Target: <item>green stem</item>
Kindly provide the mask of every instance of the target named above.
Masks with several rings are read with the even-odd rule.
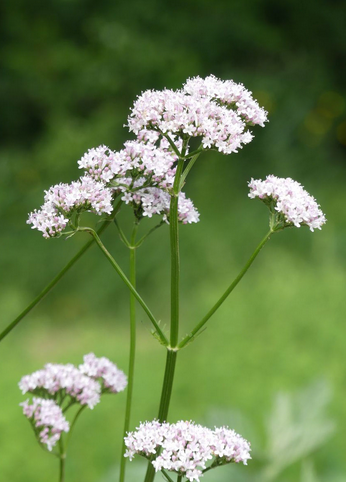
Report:
[[[173,482],[173,479],[167,474],[166,470],[162,469],[161,470],[161,471],[164,476],[167,480],[169,482]]]
[[[177,482],[182,482],[182,478],[184,476],[181,474],[177,476]]]
[[[168,341],[160,328],[158,323],[151,311],[122,270],[115,260],[103,244],[101,240],[97,234],[92,228],[87,227],[83,227],[78,230],[88,232],[92,235],[100,249],[109,261],[122,280],[126,285],[139,303],[140,304],[154,326],[158,337],[161,343],[166,346],[168,345]]]
[[[66,454],[64,450],[62,439],[60,437],[59,444],[60,453],[59,460],[60,460],[59,467],[60,468],[59,473],[59,482],[64,482],[65,478],[65,468]]]
[[[173,384],[177,355],[176,345],[178,340],[179,326],[179,282],[180,274],[179,251],[178,222],[178,200],[180,184],[180,180],[184,163],[184,159],[179,159],[176,172],[173,188],[173,195],[171,196],[170,213],[170,225],[171,269],[171,314],[170,337],[170,347],[167,347],[167,353],[165,371],[161,395],[158,418],[159,422],[163,422],[167,420]],[[144,482],[153,482],[155,475],[155,470],[151,462],[154,459],[150,457]],[[182,152],[184,156],[185,145]]]
[[[187,176],[192,168],[194,164],[200,155],[202,151],[201,151],[194,155],[188,163],[181,176],[180,185],[180,189],[182,188]]]
[[[85,244],[79,251],[52,280],[31,303],[27,307],[22,313],[1,332],[0,337],[0,343],[16,326],[52,289],[69,270],[94,243],[94,238]],[[99,236],[104,232],[119,210],[120,208],[121,200],[114,209],[113,213],[112,218],[104,222],[97,232]]]
[[[167,420],[173,384],[177,356],[177,352],[170,349],[167,349],[167,353],[165,371],[163,384],[162,388],[158,419],[161,423]],[[150,458],[148,465],[146,474],[144,482],[153,482],[155,475],[155,470],[152,464],[152,460],[154,460],[155,456]]]
[[[127,239],[124,233],[116,219],[114,219],[114,223],[117,228],[120,238],[127,247],[130,248],[130,244]]]
[[[66,437],[65,450],[65,457],[66,455],[67,449],[72,433],[72,431],[75,425],[77,420],[81,414],[87,406],[85,405],[84,405],[80,407],[75,416],[72,422],[71,421],[70,429]]]
[[[229,462],[226,462],[223,464],[218,463],[217,460],[213,460],[215,461],[209,466],[203,470],[202,471],[203,474],[217,467],[224,465]]]
[[[166,138],[175,154],[180,158],[180,153],[176,146],[168,134],[164,133],[159,127],[156,127],[156,129],[162,136]]]
[[[180,159],[178,163],[173,188],[173,195],[171,196],[169,222],[170,220],[170,240],[171,262],[171,316],[170,339],[171,348],[174,348],[178,342],[179,322],[179,293],[180,271],[179,239],[178,207],[180,180],[184,164],[184,161]]]
[[[125,473],[127,458],[124,457],[126,448],[124,439],[130,427],[130,423],[132,399],[134,380],[135,353],[136,345],[136,299],[132,293],[130,293],[130,352],[129,359],[128,380],[126,404],[122,449],[121,453],[120,470],[119,482],[124,482],[125,478]],[[135,223],[132,233],[130,249],[130,274],[129,279],[132,285],[136,288],[136,242],[135,240],[138,227],[138,223]]]
[[[146,238],[156,230],[162,226],[162,225],[166,224],[166,222],[162,220],[160,223],[152,228],[136,242],[135,246],[136,248],[141,246],[141,245]]]
[[[158,418],[159,422],[163,422],[167,420],[173,384],[177,356],[177,352],[169,349],[167,351],[165,371],[160,403]]]
[[[191,339],[193,339],[196,335],[206,323],[222,304],[234,289],[245,274],[265,244],[269,239],[273,232],[271,229],[262,240],[257,247],[243,268],[238,275],[230,285],[224,293],[210,310],[204,317],[186,337],[179,343],[178,348],[180,349],[187,345]]]
[[[190,152],[186,155],[182,157],[184,160],[185,158],[185,160],[190,158],[196,155],[199,155],[204,150],[202,145],[200,145],[200,147],[194,151]]]

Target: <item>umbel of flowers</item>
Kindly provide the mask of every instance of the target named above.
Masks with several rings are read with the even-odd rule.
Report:
[[[190,481],[199,480],[203,473],[213,468],[233,462],[237,463],[242,462],[246,465],[250,455],[250,444],[233,430],[226,427],[212,429],[187,421],[180,421],[174,424],[164,423],[155,421],[142,423],[134,432],[130,432],[125,439],[126,450],[125,457],[133,458],[136,453],[152,461],[155,471],[172,471],[185,477]]]
[[[128,119],[128,129],[136,134],[136,140],[126,142],[123,149],[117,153],[105,146],[90,149],[77,163],[84,172],[80,179],[69,184],[59,184],[52,187],[46,192],[43,206],[29,215],[28,223],[43,233],[46,238],[60,236],[68,225],[74,232],[78,227],[80,214],[84,211],[89,211],[99,215],[111,215],[115,198],[120,197],[123,202],[132,206],[138,219],[159,215],[168,223],[170,216],[170,202],[179,159],[189,159],[205,150],[214,149],[225,154],[233,153],[252,140],[251,127],[257,124],[263,126],[267,119],[267,114],[252,97],[251,93],[242,86],[231,81],[221,81],[211,75],[205,79],[198,78],[189,79],[181,90],[146,91],[136,101]],[[178,219],[182,224],[199,222],[199,215],[191,200],[179,188],[178,199]],[[190,152],[189,142],[190,138],[199,138],[201,143],[196,152]]]
[[[44,368],[22,378],[18,384],[23,394],[29,393],[35,395],[30,403],[29,399],[22,403],[23,413],[29,420],[39,442],[51,452],[63,433],[70,431],[70,424],[65,417],[65,414],[70,407],[78,405],[80,410],[86,407],[93,409],[100,401],[102,395],[108,393],[115,394],[124,390],[127,385],[127,379],[124,373],[113,363],[105,357],[98,358],[92,353],[84,356],[84,363],[76,367],[71,364],[46,364]]]

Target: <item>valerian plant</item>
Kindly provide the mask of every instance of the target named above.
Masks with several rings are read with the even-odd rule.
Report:
[[[87,250],[92,244],[96,244],[130,291],[130,344],[127,398],[124,420],[122,455],[119,482],[125,481],[126,460],[137,454],[149,460],[144,482],[152,482],[156,472],[160,471],[168,482],[172,482],[172,471],[180,482],[185,479],[198,481],[208,471],[224,464],[243,462],[245,465],[250,458],[250,443],[227,427],[209,429],[191,421],[167,422],[178,353],[192,341],[238,284],[263,247],[273,234],[288,227],[308,226],[312,230],[321,228],[326,219],[313,197],[308,194],[298,182],[269,175],[264,181],[251,179],[249,198],[260,198],[269,207],[269,229],[240,272],[206,314],[186,336],[180,338],[180,292],[179,225],[199,222],[199,213],[184,191],[188,176],[200,155],[209,150],[215,150],[226,155],[233,154],[253,139],[252,128],[257,125],[264,126],[267,121],[267,113],[256,101],[245,87],[230,80],[222,81],[211,75],[204,79],[199,77],[188,79],[180,90],[146,91],[137,98],[128,117],[127,127],[136,139],[127,141],[121,150],[115,151],[105,146],[90,149],[78,162],[82,175],[80,179],[69,184],[57,184],[46,191],[43,206],[29,215],[28,223],[41,232],[45,238],[74,236],[80,233],[92,237],[36,298],[0,335],[3,339],[57,283]],[[166,363],[157,419],[141,423],[135,431],[130,432],[130,425],[136,346],[136,301],[142,306],[153,326],[153,334],[166,351]],[[38,440],[50,450],[69,428],[63,412],[70,404],[79,403],[83,406],[89,405],[83,394],[83,382],[77,383],[80,391],[74,392],[72,379],[66,384],[61,384],[61,376],[68,368],[58,365],[46,365],[41,383],[33,382],[30,392],[38,395],[32,401],[23,403],[24,414],[30,419]],[[170,286],[170,323],[160,323],[136,288],[136,250],[151,233],[161,226],[169,228],[171,269]],[[130,268],[127,276],[101,240],[102,233],[111,224],[115,225],[122,241],[129,248]],[[133,226],[131,235],[127,236],[121,227],[117,215],[122,208],[133,212]],[[104,220],[98,231],[84,224],[84,212],[93,212]],[[158,219],[157,224],[142,237],[138,237],[138,227],[146,217]],[[68,365],[71,374],[78,372],[77,380],[89,377],[89,383],[95,383],[95,375]],[[57,385],[52,389],[44,385],[53,370]],[[33,374],[19,383],[23,391],[28,391],[26,380],[32,380]],[[62,461],[67,453],[63,442],[58,455]],[[64,465],[61,461],[59,482],[64,482]]]

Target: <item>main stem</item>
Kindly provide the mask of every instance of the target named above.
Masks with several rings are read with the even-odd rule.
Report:
[[[215,304],[204,317],[186,337],[182,340],[178,346],[179,349],[183,348],[189,341],[193,339],[206,323],[222,304],[227,298],[237,285],[243,277],[259,253],[270,237],[273,232],[272,228],[262,240],[257,247],[243,268],[227,289]]]
[[[178,202],[180,179],[184,161],[179,160],[173,189],[174,193],[171,198],[170,207],[170,239],[171,261],[171,315],[170,338],[170,344],[173,349],[176,346],[178,341],[179,325],[179,295],[180,273],[179,233],[178,214]]]
[[[158,421],[163,422],[167,420],[173,384],[177,355],[177,346],[179,330],[179,291],[180,269],[179,244],[178,223],[178,200],[180,184],[180,180],[184,164],[184,160],[179,158],[173,189],[173,194],[171,197],[169,222],[170,220],[170,240],[171,262],[171,314],[170,337],[170,345],[167,349],[166,363],[158,416]],[[155,475],[155,470],[150,460],[149,460],[146,474],[144,482],[153,482]]]
[[[124,456],[126,448],[124,439],[130,427],[130,423],[134,377],[135,354],[136,344],[136,299],[130,291],[130,353],[129,357],[128,380],[126,405],[122,447],[121,454],[120,471],[119,482],[124,482],[125,478],[126,462],[128,460]],[[132,285],[136,288],[136,239],[135,241],[138,225],[137,222],[134,226],[131,239],[130,254],[130,274],[129,279]]]

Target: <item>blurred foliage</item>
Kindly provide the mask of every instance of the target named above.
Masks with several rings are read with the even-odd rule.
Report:
[[[181,228],[183,333],[207,311],[244,262],[266,230],[267,214],[263,205],[247,199],[246,181],[272,173],[298,180],[317,198],[329,220],[321,233],[310,234],[307,230],[289,230],[274,237],[230,300],[214,318],[209,328],[180,357],[171,415],[172,419],[192,418],[202,422],[211,406],[237,407],[254,422],[259,448],[266,436],[261,424],[274,392],[292,390],[321,375],[330,382],[336,394],[330,407],[338,427],[334,440],[319,452],[313,466],[299,463],[281,480],[323,481],[326,473],[346,471],[344,453],[346,449],[345,370],[343,365],[345,341],[346,228],[345,224],[346,70],[345,1],[250,0],[246,2],[222,0],[132,1],[125,2],[78,0],[6,0],[0,4],[1,77],[0,96],[2,119],[0,134],[0,205],[1,223],[0,278],[1,329],[15,317],[85,241],[85,237],[46,241],[25,225],[27,213],[42,204],[43,190],[59,182],[67,182],[79,176],[76,162],[88,148],[104,143],[117,150],[129,136],[124,126],[131,103],[143,89],[179,88],[187,77],[210,74],[244,83],[269,113],[270,123],[263,129],[256,129],[253,143],[229,158],[213,153],[201,157],[189,178],[187,189],[201,213],[201,224]],[[127,361],[127,292],[94,247],[57,287],[0,346],[1,375],[0,380],[0,480],[36,482],[52,481],[57,467],[34,446],[34,442],[17,405],[22,400],[16,385],[21,376],[49,361],[79,363],[83,354],[91,351],[107,356],[125,369]],[[119,436],[122,425],[123,399],[98,408],[82,422],[67,469],[69,480],[92,482],[110,474],[120,451]],[[168,317],[168,230],[163,226],[138,251],[139,289],[163,324]],[[151,338],[146,322],[140,329],[134,422],[155,417],[164,355]],[[126,270],[128,254],[110,227],[103,239]],[[125,230],[130,224],[125,210],[121,219]],[[16,462],[26,453],[22,466]]]
[[[309,385],[296,393],[290,394],[281,392],[276,395],[271,411],[265,422],[265,444],[260,450],[257,443],[252,453],[253,460],[246,470],[239,466],[225,468],[213,472],[210,482],[222,482],[227,480],[234,471],[233,477],[235,481],[277,482],[285,479],[296,464],[301,464],[301,482],[317,482],[314,466],[310,458],[315,452],[323,448],[335,430],[335,425],[328,414],[331,397],[331,389],[325,381],[320,381]],[[254,441],[259,438],[254,435],[255,431],[250,421],[245,420],[243,415],[235,412],[213,410],[210,419],[210,426],[223,424],[227,423],[243,434],[248,433]],[[341,474],[334,473],[332,481]]]

